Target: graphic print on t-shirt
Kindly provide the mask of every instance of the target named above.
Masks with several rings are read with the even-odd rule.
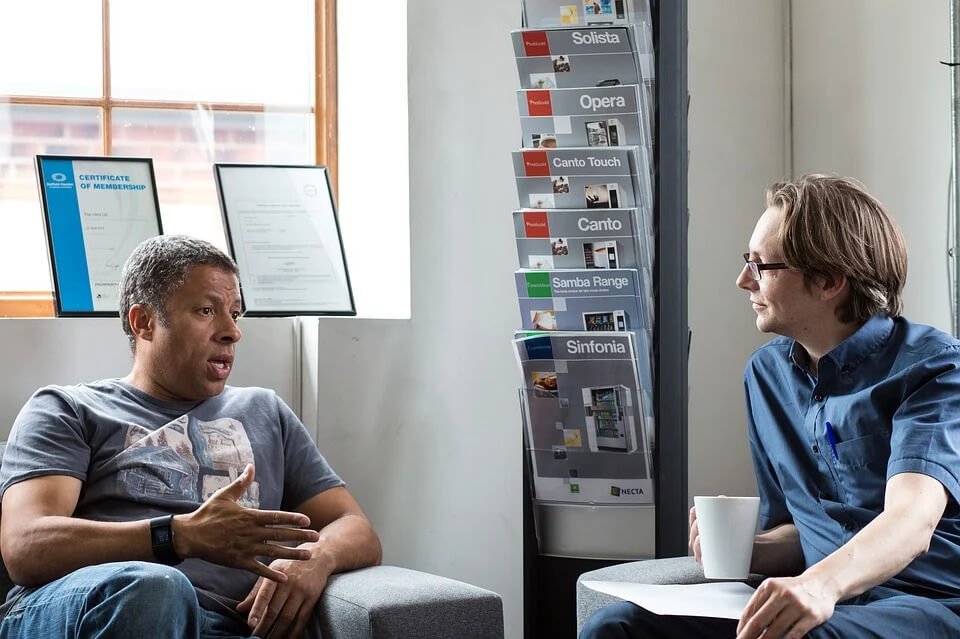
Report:
[[[132,497],[153,496],[194,501],[204,501],[216,491],[234,481],[248,463],[254,463],[254,457],[249,438],[242,423],[232,418],[203,421],[186,414],[155,430],[131,423],[128,427],[123,451],[115,457],[114,462],[117,466],[118,491]],[[259,485],[255,481],[238,502],[245,507],[259,508]]]

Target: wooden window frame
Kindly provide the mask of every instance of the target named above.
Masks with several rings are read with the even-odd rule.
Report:
[[[337,191],[338,161],[336,0],[314,0],[315,63],[315,106],[309,112],[314,114],[315,130],[315,161],[328,168],[334,195]],[[101,136],[104,153],[109,156],[112,145],[112,111],[118,108],[143,108],[185,110],[195,109],[199,104],[208,111],[255,112],[301,112],[288,107],[237,103],[207,103],[172,101],[118,99],[112,97],[110,70],[110,39],[109,18],[110,0],[101,0],[102,12],[102,50],[103,88],[101,98],[68,98],[48,96],[6,96],[2,101],[12,104],[48,106],[75,106],[98,107],[103,115]],[[52,317],[55,313],[52,291],[0,292],[0,317]]]

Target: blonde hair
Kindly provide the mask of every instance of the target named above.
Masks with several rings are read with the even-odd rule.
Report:
[[[850,285],[850,297],[838,310],[838,318],[845,322],[863,322],[879,312],[895,318],[902,313],[902,293],[907,271],[907,253],[902,233],[881,202],[871,195],[856,180],[824,174],[806,174],[791,182],[777,182],[767,190],[767,207],[776,206],[783,212],[783,222],[779,232],[779,241],[785,262],[803,273],[808,283],[817,276],[831,280],[837,276],[845,276]]]

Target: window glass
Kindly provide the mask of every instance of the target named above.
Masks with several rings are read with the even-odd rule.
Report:
[[[267,3],[260,0],[166,0],[161,4],[146,5],[140,0],[110,0],[111,80],[113,96],[120,99],[189,101],[265,104],[310,105],[314,99],[314,0],[287,0]]]
[[[60,107],[0,104],[0,227],[4,230],[0,235],[0,291],[27,290],[31,291],[50,290],[51,285],[41,207],[36,181],[34,158],[36,154],[60,154],[101,155],[101,111],[94,107]]]
[[[100,0],[6,0],[0,3],[0,58],[3,62],[0,77],[0,94],[33,96],[98,97],[102,94],[102,19]]]
[[[110,96],[103,96],[103,0],[13,0],[0,3],[0,59],[8,61],[0,73],[0,276],[0,291],[50,290],[49,269],[33,160],[36,153],[153,157],[165,233],[190,233],[225,247],[212,167],[215,161],[308,164],[317,161],[316,126],[327,105],[316,107],[317,54],[315,0],[285,0],[276,4],[254,0],[174,0],[149,6],[135,0],[109,0]],[[359,315],[369,317],[410,317],[410,253],[407,117],[406,0],[371,0],[365,3],[339,2],[336,19],[338,71],[335,116],[340,120],[334,157],[337,163],[340,219]],[[110,146],[105,149],[102,125],[109,121]],[[4,103],[4,96],[22,96],[16,105]],[[376,157],[378,170],[371,172],[371,157]],[[33,96],[39,96],[34,105],[22,104]],[[213,111],[211,105],[235,110]],[[370,56],[371,41],[379,54]],[[101,109],[113,106],[107,118]]]
[[[114,109],[112,123],[114,156],[152,156],[157,180],[161,214],[165,233],[188,233],[226,249],[212,166],[214,162],[311,163],[314,157],[314,115],[306,113],[215,112],[203,109],[185,110],[151,109]]]

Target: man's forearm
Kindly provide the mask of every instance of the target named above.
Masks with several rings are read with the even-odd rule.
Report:
[[[884,510],[849,541],[820,562],[808,569],[804,574],[818,582],[838,601],[858,595],[898,574],[915,558],[928,550],[931,539],[942,516],[948,499],[945,489],[939,481],[923,474],[901,473],[889,479],[886,487]]]
[[[312,549],[315,560],[324,562],[328,568],[328,575],[379,564],[382,558],[382,551],[379,539],[368,520],[361,515],[350,514],[337,519],[320,530],[319,541],[303,544],[299,547]]]
[[[47,516],[35,519],[31,526],[16,535],[16,548],[3,548],[3,555],[11,579],[19,585],[34,586],[48,583],[82,567],[116,561],[154,561],[148,520],[124,522],[101,522],[62,516]]]
[[[899,573],[916,557],[926,551],[933,531],[922,519],[888,511],[884,511],[843,546],[817,564],[806,571],[826,583],[838,601],[850,598],[886,581]]]
[[[781,525],[777,527],[758,534],[755,539],[751,564],[751,572],[769,576],[791,576],[799,574],[803,570],[805,565],[798,531],[793,523]]]

